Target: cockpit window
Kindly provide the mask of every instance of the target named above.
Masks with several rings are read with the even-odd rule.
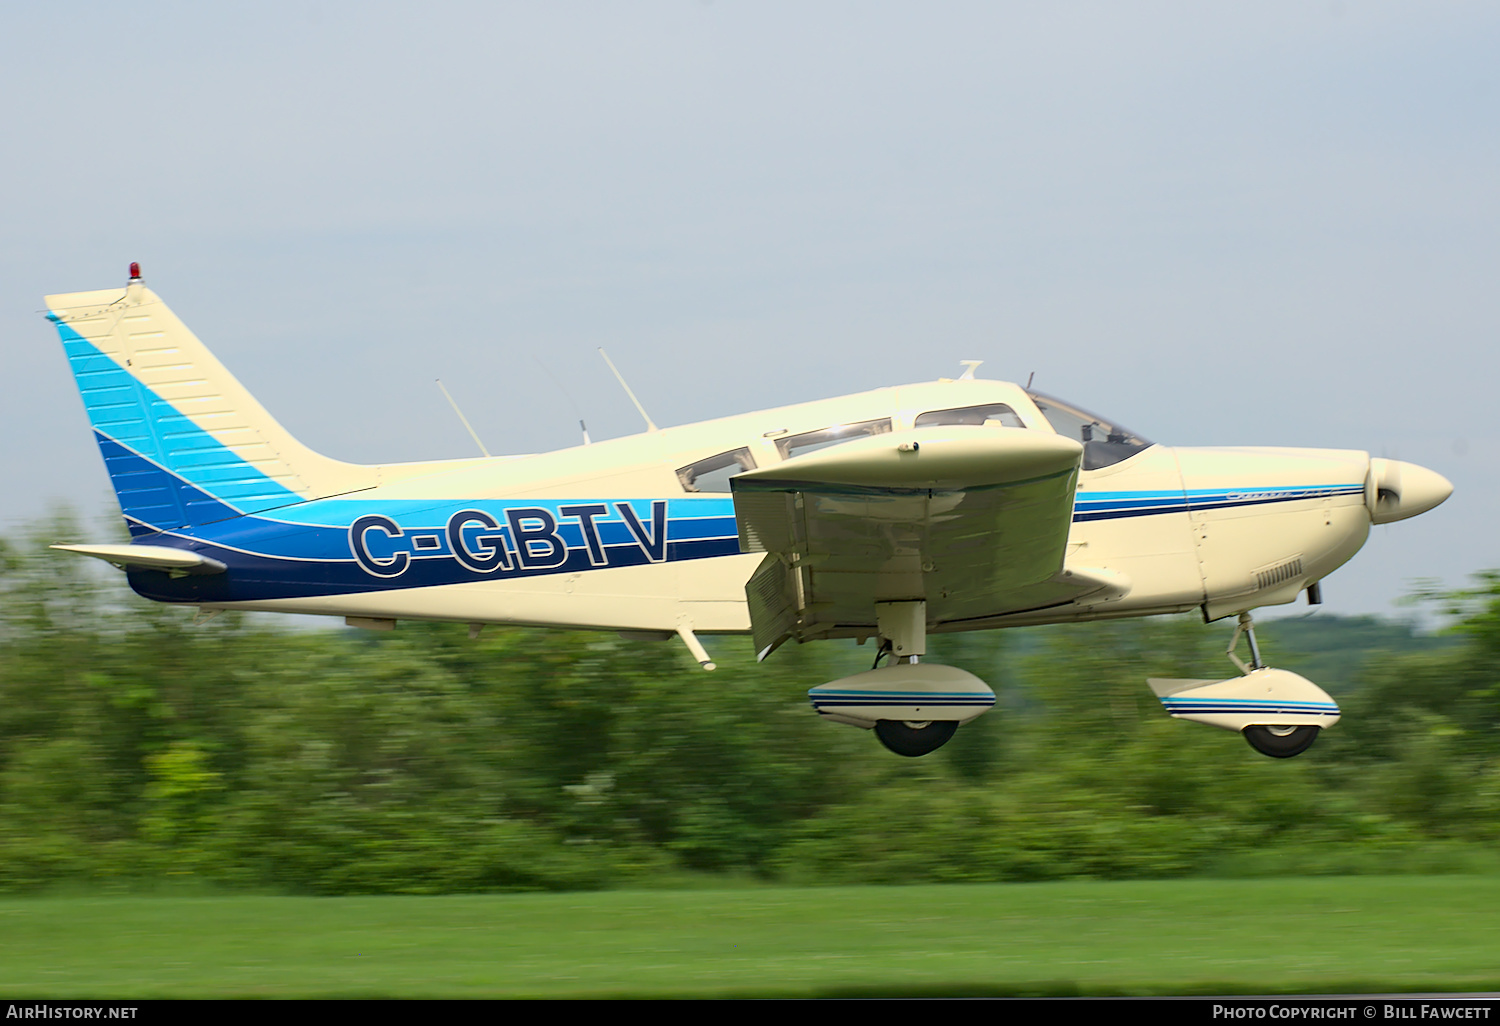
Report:
[[[946,425],[971,425],[980,426],[990,423],[1012,428],[1023,428],[1024,424],[1011,407],[1005,404],[983,405],[926,412],[919,415],[915,421],[915,427],[922,427]]]
[[[1082,470],[1095,470],[1110,466],[1122,461],[1153,444],[1148,440],[1079,408],[1039,393],[1028,393],[1039,409],[1057,433],[1080,441],[1084,447]]]
[[[677,475],[685,492],[730,492],[730,478],[745,471],[755,469],[756,464],[749,448],[742,448],[713,456],[677,470]]]
[[[777,439],[776,444],[783,458],[790,458],[861,437],[891,432],[891,422],[889,418],[834,426]]]

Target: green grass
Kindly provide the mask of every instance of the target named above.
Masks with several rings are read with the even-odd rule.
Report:
[[[1500,990],[1500,878],[1450,876],[1004,885],[656,891],[435,897],[93,897],[0,899],[0,996],[29,998],[276,997],[459,997],[1238,994]]]

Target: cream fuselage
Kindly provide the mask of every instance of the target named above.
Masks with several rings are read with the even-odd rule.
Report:
[[[1123,596],[1023,613],[998,609],[992,617],[945,629],[968,629],[1172,613],[1201,607],[1210,619],[1265,605],[1289,602],[1355,555],[1367,536],[1372,514],[1366,496],[1372,463],[1365,452],[1321,449],[1181,448],[1153,445],[1110,467],[1080,472],[1066,564],[1113,571],[1129,583]],[[360,493],[362,507],[403,506],[438,497],[479,501],[669,499],[676,510],[691,502],[722,513],[729,495],[687,495],[676,470],[716,454],[747,446],[760,468],[781,460],[775,439],[832,425],[890,418],[895,432],[909,428],[922,412],[992,403],[1009,404],[1030,431],[1054,430],[1023,389],[1003,382],[959,380],[904,386],[660,430],[547,454],[410,467],[404,480]],[[759,553],[683,559],[528,577],[223,604],[235,607],[389,620],[413,618],[670,632],[684,626],[702,633],[740,633],[751,629],[743,587],[762,557]]]

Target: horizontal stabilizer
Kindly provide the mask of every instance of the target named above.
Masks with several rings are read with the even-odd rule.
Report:
[[[215,574],[224,572],[227,568],[223,563],[191,551],[165,546],[122,544],[98,545],[54,545],[50,548],[86,555],[104,560],[124,569],[148,569],[191,574]]]

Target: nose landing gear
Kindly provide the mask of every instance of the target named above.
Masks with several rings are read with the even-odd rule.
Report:
[[[1291,758],[1307,750],[1317,739],[1321,728],[1308,725],[1299,726],[1281,725],[1249,725],[1242,730],[1243,735],[1252,748],[1264,755],[1275,758]]]
[[[1253,622],[1248,612],[1242,612],[1226,655],[1241,669],[1242,676],[1221,681],[1153,679],[1148,682],[1170,715],[1240,732],[1255,751],[1272,758],[1289,758],[1303,753],[1315,742],[1322,728],[1335,724],[1341,716],[1337,705],[1321,688],[1297,674],[1264,666],[1255,637]],[[1247,636],[1252,664],[1246,665],[1235,653],[1241,635]]]

